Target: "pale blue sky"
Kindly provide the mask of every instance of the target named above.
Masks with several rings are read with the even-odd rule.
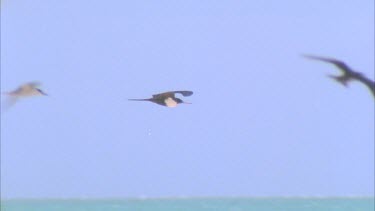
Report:
[[[4,0],[1,7],[1,91],[8,91],[25,82],[38,80],[43,83],[42,89],[51,96],[22,100],[10,110],[1,114],[1,195],[6,198],[25,197],[114,197],[233,196],[374,196],[374,100],[369,91],[361,84],[354,82],[347,89],[325,76],[339,72],[331,65],[301,58],[302,53],[339,58],[374,80],[374,0],[352,1],[341,0],[267,1],[230,0],[214,1],[133,1],[113,0],[103,1],[81,0]],[[157,93],[171,90],[193,90],[194,95],[185,99],[193,105],[181,105],[173,109],[146,102],[129,102],[127,98],[145,98]]]

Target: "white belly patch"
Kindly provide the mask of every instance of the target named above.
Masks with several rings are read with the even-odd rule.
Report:
[[[164,101],[167,107],[176,107],[177,106],[177,102],[173,100],[173,99],[169,97],[170,98],[166,98],[165,101]]]

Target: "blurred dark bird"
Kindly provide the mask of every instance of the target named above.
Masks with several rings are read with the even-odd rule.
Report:
[[[333,75],[327,75],[343,85],[347,87],[348,83],[348,82],[356,80],[363,83],[365,85],[366,85],[373,95],[375,98],[375,82],[368,78],[363,75],[362,73],[355,71],[343,62],[342,61],[330,58],[316,56],[308,55],[304,55],[304,57],[311,59],[318,60],[330,63],[334,65],[342,71],[342,74],[337,76]]]
[[[41,86],[39,82],[28,82],[30,83],[26,83],[20,86],[16,89],[12,91],[3,93],[5,96],[6,94],[8,98],[7,98],[3,108],[6,109],[7,109],[14,105],[19,99],[27,97],[38,96],[46,96],[47,94],[37,87]]]
[[[183,96],[188,97],[186,96],[190,96],[194,93],[191,91],[168,91],[170,92],[166,92],[158,94],[153,95],[152,98],[144,99],[130,99],[128,100],[135,101],[148,101],[164,106],[171,107],[175,107],[181,103],[190,104],[192,103],[185,102],[179,98],[177,98],[176,99],[175,94],[180,94]]]

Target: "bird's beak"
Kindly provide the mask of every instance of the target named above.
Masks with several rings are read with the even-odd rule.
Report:
[[[193,103],[187,102],[182,102],[185,104],[191,104]]]

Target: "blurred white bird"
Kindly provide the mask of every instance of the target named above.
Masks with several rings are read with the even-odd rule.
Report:
[[[2,110],[7,109],[8,109],[16,103],[18,99],[35,96],[47,96],[47,94],[37,87],[41,86],[39,82],[28,82],[30,83],[26,83],[20,86],[16,89],[12,91],[2,93],[5,95],[7,95],[7,98],[4,103]]]

